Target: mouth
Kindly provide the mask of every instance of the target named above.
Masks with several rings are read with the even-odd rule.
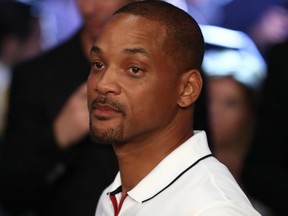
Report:
[[[97,119],[101,119],[101,120],[105,119],[109,119],[117,115],[122,112],[120,110],[107,104],[101,104],[97,103],[92,106],[92,112]]]

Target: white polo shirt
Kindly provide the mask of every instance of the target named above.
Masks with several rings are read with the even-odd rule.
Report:
[[[105,189],[98,203],[96,211],[96,216],[195,216],[260,216],[260,214],[255,210],[226,167],[216,159],[212,155],[207,143],[206,133],[203,131],[195,131],[195,135],[182,144],[165,158],[140,182],[131,190],[127,194],[127,198],[120,200],[122,195],[120,174],[118,173],[113,183]],[[110,198],[114,199],[114,205],[117,199],[116,209],[119,208],[119,202],[121,206],[119,214],[114,212],[113,203]]]

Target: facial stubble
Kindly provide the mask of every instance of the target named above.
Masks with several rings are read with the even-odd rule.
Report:
[[[91,115],[90,117],[90,122],[89,120],[90,130],[90,134],[93,140],[97,142],[113,144],[117,144],[121,142],[122,142],[124,134],[124,123],[122,119],[121,122],[119,124],[112,128],[100,129],[96,127],[98,126],[94,126],[93,121]],[[100,120],[99,124],[101,124],[101,121],[107,121],[107,119],[103,118],[97,120]]]

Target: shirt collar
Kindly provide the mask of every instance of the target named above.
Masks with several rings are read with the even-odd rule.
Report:
[[[127,192],[129,196],[137,202],[141,203],[146,200],[150,199],[167,187],[177,179],[177,177],[192,165],[202,158],[206,156],[210,156],[211,152],[208,145],[206,134],[204,131],[195,131],[194,135],[167,156],[143,179],[131,190]],[[119,171],[116,177],[110,188],[110,193],[115,193],[115,191],[119,191],[119,188],[121,188],[121,181],[120,174]]]

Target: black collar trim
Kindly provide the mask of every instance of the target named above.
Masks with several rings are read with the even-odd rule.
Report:
[[[189,170],[201,161],[209,157],[214,156],[211,154],[207,154],[209,155],[206,155],[200,158],[191,165],[181,173],[171,182],[165,187],[157,193],[151,197],[141,202],[143,203],[148,201],[152,199],[158,195],[174,183],[178,179]],[[107,195],[112,194],[110,195],[115,195],[121,192],[122,192],[122,186],[121,184],[118,188],[113,191],[109,193],[107,193]]]
[[[208,154],[208,155],[202,157],[196,161],[190,166],[177,176],[174,180],[161,190],[157,193],[151,197],[141,202],[143,203],[152,199],[158,195],[170,186],[185,173],[190,169],[200,162],[201,161],[207,158],[212,156],[212,154]]]

